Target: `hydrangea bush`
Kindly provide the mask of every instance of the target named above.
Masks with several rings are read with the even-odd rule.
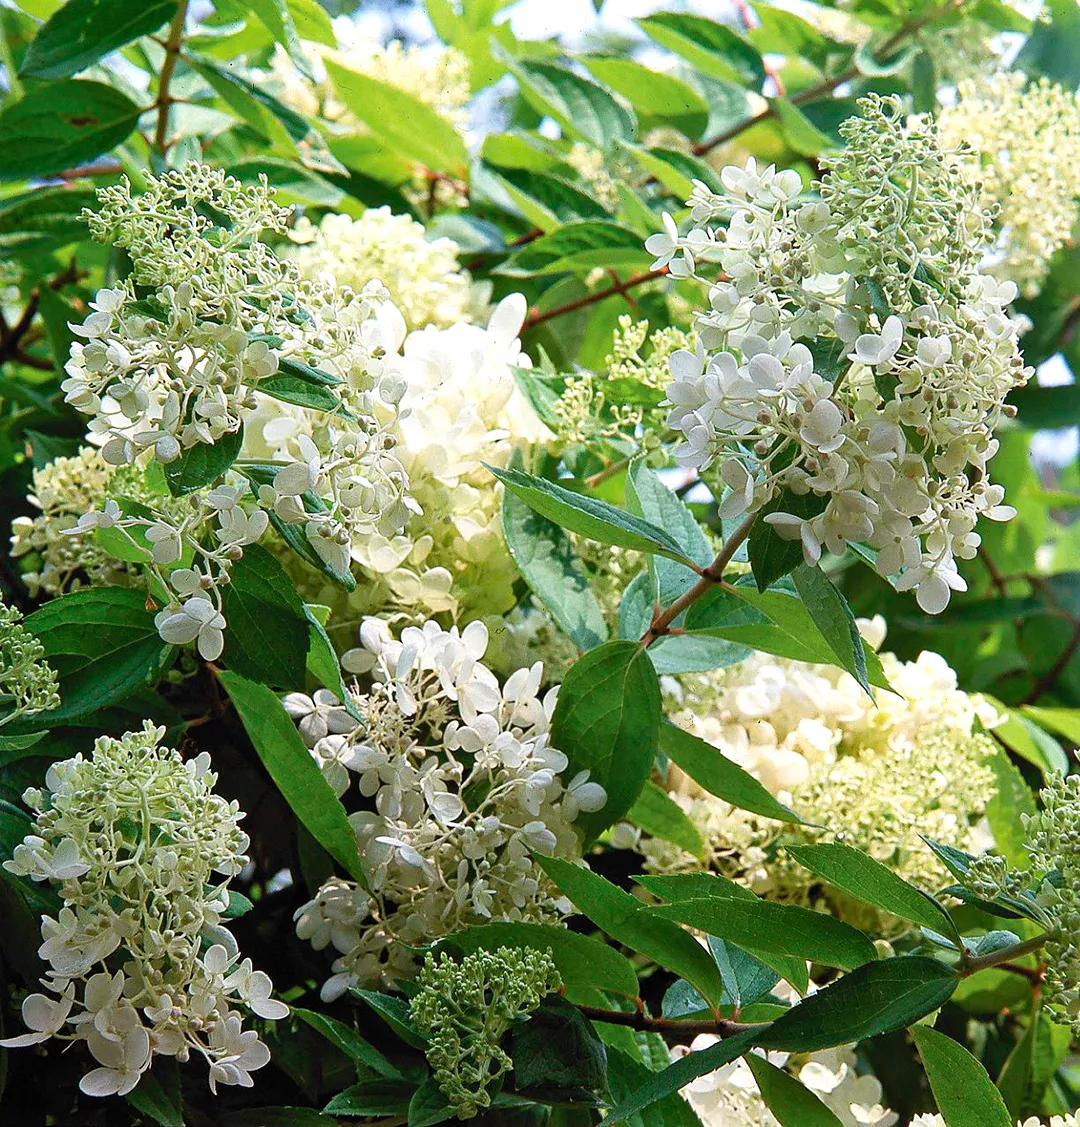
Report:
[[[533,0],[396,5],[271,0],[18,0],[0,9],[0,487],[8,538],[0,555],[0,1123],[23,1127],[230,1127],[356,1123],[534,1127],[1075,1127],[1080,1106],[1080,475],[1076,467],[1080,32],[1074,0],[848,0],[643,8],[631,23],[602,1],[547,40],[526,37]]]

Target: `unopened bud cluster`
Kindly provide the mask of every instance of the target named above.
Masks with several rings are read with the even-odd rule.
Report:
[[[206,752],[189,761],[159,745],[165,731],[147,722],[142,731],[98,739],[89,760],[80,755],[49,767],[44,790],[30,789],[22,796],[37,816],[34,828],[3,866],[17,876],[52,882],[64,903],[56,917],[43,916],[40,956],[48,965],[43,992],[29,995],[22,1014],[31,1032],[0,1043],[9,1047],[31,1046],[52,1038],[84,1042],[98,1065],[84,1076],[79,1087],[89,1095],[104,1096],[131,1092],[159,1054],[186,1061],[195,1053],[207,1060],[211,1090],[219,1084],[251,1086],[250,1072],[265,1066],[271,1055],[254,1030],[244,1030],[238,1005],[267,1020],[287,1016],[287,1007],[272,998],[270,978],[239,957],[236,941],[222,922],[229,905],[228,881],[246,865],[247,836],[237,825],[244,814],[213,792],[216,781]]]
[[[429,1038],[425,1051],[435,1079],[460,1119],[470,1118],[491,1105],[491,1087],[512,1068],[512,1060],[499,1043],[512,1025],[537,1009],[545,996],[561,989],[562,981],[550,952],[502,947],[492,951],[478,950],[465,955],[459,963],[447,955],[428,955],[417,979],[418,990],[410,1002],[410,1015],[418,1030]]]
[[[60,703],[57,675],[45,660],[45,650],[40,641],[23,625],[21,612],[0,602],[0,727],[20,716],[25,716],[56,708]]]

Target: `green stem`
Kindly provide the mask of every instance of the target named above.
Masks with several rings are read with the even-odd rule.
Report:
[[[1044,934],[1002,949],[978,956],[968,958],[960,970],[960,975],[965,978],[986,969],[997,967],[1038,951],[1044,946],[1048,937]]]

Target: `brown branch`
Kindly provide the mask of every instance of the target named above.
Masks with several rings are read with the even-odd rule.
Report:
[[[876,60],[888,55],[906,40],[928,25],[942,18],[961,6],[966,0],[950,0],[942,8],[905,24],[886,40],[873,53]],[[776,116],[777,112],[774,105],[770,103],[765,109],[726,130],[714,137],[694,145],[692,151],[695,156],[703,156],[755,125]],[[788,100],[799,107],[833,92],[836,88],[859,77],[861,72],[855,63],[842,72],[795,94]]]
[[[981,544],[977,549],[977,555],[984,565],[988,573],[992,585],[998,594],[1003,597],[1007,595],[1007,587],[1005,578],[990,555]]]
[[[542,311],[533,306],[522,327],[528,329],[555,318],[602,301],[611,296],[624,295],[630,289],[669,274],[669,268],[665,266],[658,269],[643,272],[605,288],[551,309]]]
[[[184,34],[188,0],[178,0],[176,12],[170,25],[168,36],[164,46],[165,53],[158,85],[158,94],[154,105],[157,110],[157,117],[153,145],[164,158],[170,146],[167,136],[171,100],[169,89],[184,38]]]
[[[642,1010],[623,1012],[582,1005],[576,1005],[577,1010],[590,1020],[602,1023],[623,1026],[642,1032],[653,1032],[670,1035],[691,1037],[703,1033],[713,1034],[723,1038],[756,1028],[764,1028],[770,1023],[741,1023],[724,1019],[696,1021],[651,1017]]]
[[[690,606],[723,580],[723,573],[738,548],[749,535],[758,514],[754,513],[747,516],[727,540],[711,564],[701,571],[699,580],[665,610],[654,615],[652,622],[641,640],[641,646],[646,647],[659,637],[672,632],[671,623]]]
[[[102,175],[110,175],[119,172],[123,165],[117,160],[108,158],[80,167],[68,169],[53,174],[47,179],[58,179],[67,182]]]

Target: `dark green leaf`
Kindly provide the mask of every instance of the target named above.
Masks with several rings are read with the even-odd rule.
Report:
[[[20,68],[20,75],[45,79],[68,78],[90,66],[111,51],[141,36],[152,33],[173,17],[177,10],[177,0],[69,0],[55,11],[41,28],[27,50]]]
[[[708,944],[721,975],[725,990],[724,1004],[740,1009],[750,1005],[766,996],[778,982],[780,976],[769,966],[740,948],[714,936],[708,936]]]
[[[87,588],[54,599],[28,616],[24,625],[42,642],[47,660],[59,673],[61,704],[57,709],[34,716],[28,724],[51,727],[116,703],[153,680],[160,673],[171,648],[159,637],[151,612],[146,609],[144,594],[131,588]]]
[[[292,1005],[291,1014],[321,1034],[352,1060],[390,1079],[402,1079],[402,1073],[377,1049],[366,1041],[352,1026],[323,1014]]]
[[[516,1089],[521,1095],[549,1102],[599,1102],[598,1098],[606,1089],[606,1050],[591,1023],[578,1009],[562,998],[552,997],[525,1022],[512,1028],[510,1053],[513,1063]]]
[[[700,860],[704,854],[704,843],[696,826],[666,791],[651,781],[646,781],[643,789],[626,815],[626,820],[651,836],[673,843]]]
[[[787,845],[787,851],[801,864],[836,887],[865,902],[892,914],[938,932],[952,933],[954,929],[951,919],[943,907],[922,891],[904,880],[887,867],[860,850],[841,842],[803,845]]]
[[[416,1048],[425,1049],[427,1043],[425,1037],[420,1034],[412,1020],[408,1002],[400,997],[356,988],[353,992],[363,1000],[385,1021],[397,1036],[407,1044]]]
[[[608,1079],[612,1101],[617,1104],[628,1098],[652,1080],[654,1073],[648,1065],[624,1052],[608,1045]],[[634,1120],[642,1127],[701,1127],[701,1122],[688,1102],[675,1093],[671,1093],[638,1113]]]
[[[799,816],[781,803],[756,779],[718,749],[673,724],[663,723],[659,730],[659,750],[704,789],[734,806],[763,816],[785,822],[801,823]]]
[[[406,1115],[416,1086],[408,1081],[381,1079],[359,1083],[337,1094],[323,1109],[326,1116],[379,1116]]]
[[[756,1080],[761,1097],[782,1127],[843,1127],[842,1123],[826,1105],[793,1076],[769,1062],[765,1057],[752,1053],[747,1055],[746,1060]]]
[[[357,847],[355,832],[348,820],[343,806],[321,773],[293,722],[286,713],[277,696],[267,687],[248,680],[236,673],[227,671],[219,675],[263,764],[297,818],[323,848],[355,879],[366,887],[366,880]]]
[[[80,165],[108,151],[126,139],[136,126],[140,111],[139,107],[116,89],[98,82],[67,79],[40,85],[28,91],[21,100],[7,103],[0,115],[0,181],[43,177]]]
[[[581,59],[599,81],[628,100],[645,123],[660,122],[668,123],[693,140],[700,137],[708,121],[709,109],[704,99],[692,86],[673,75],[652,70],[624,55],[587,55]]]
[[[582,220],[604,219],[610,214],[600,203],[576,186],[557,176],[532,170],[500,169],[496,174],[503,183],[510,198],[528,220],[545,232],[553,230],[566,223]]]
[[[235,432],[227,433],[212,444],[198,442],[182,452],[179,457],[165,466],[165,475],[171,493],[175,496],[185,495],[214,482],[228,470],[239,455],[243,440],[243,429],[242,424]]]
[[[564,894],[598,927],[615,940],[642,953],[660,965],[691,982],[704,997],[718,1003],[723,989],[718,969],[710,955],[682,928],[654,916],[635,898],[588,869],[557,858],[537,856],[536,860]]]
[[[635,515],[603,501],[574,492],[547,480],[516,470],[486,466],[514,494],[536,511],[564,528],[598,541],[649,553],[656,553],[689,564],[681,545],[666,531]]]
[[[826,501],[812,493],[801,495],[785,489],[762,509],[750,532],[748,543],[748,553],[752,571],[759,591],[763,592],[804,561],[801,541],[783,539],[764,518],[774,512],[783,512],[804,518],[816,517],[824,508]]]
[[[669,920],[686,924],[744,948],[799,958],[846,969],[860,966],[877,958],[873,942],[860,931],[829,915],[794,905],[759,899],[715,895],[709,899],[690,899],[650,909],[652,913]]]
[[[792,576],[796,590],[808,612],[835,656],[837,664],[851,674],[872,698],[873,694],[868,680],[866,650],[853,614],[846,600],[819,567],[811,567],[803,564],[793,569]]]
[[[309,643],[309,624],[295,587],[280,563],[269,551],[256,544],[245,547],[243,557],[231,567],[230,582],[223,592],[223,611],[227,624],[225,634],[225,659],[229,667],[248,678],[284,688],[302,686]]]
[[[868,962],[800,1002],[777,1020],[758,1040],[762,1047],[793,1052],[809,1052],[858,1041],[909,1026],[941,1006],[949,999],[959,981],[950,968],[934,959],[918,956],[906,956]]]
[[[640,234],[629,228],[606,220],[587,220],[569,223],[519,249],[494,271],[498,274],[521,277],[571,272],[584,275],[599,267],[615,270],[638,270],[647,268],[652,259],[646,251]]]
[[[581,656],[563,678],[551,726],[551,743],[566,755],[570,763],[563,773],[567,779],[584,770],[590,771],[590,781],[600,783],[607,792],[607,800],[599,812],[579,814],[576,822],[588,842],[624,815],[634,803],[650,771],[656,747],[661,714],[661,698],[657,676],[645,652],[633,642],[611,641]]]
[[[960,1044],[944,1034],[920,1024],[912,1032],[940,1111],[948,1127],[1012,1127],[1013,1120],[1002,1098],[981,1064]]]

